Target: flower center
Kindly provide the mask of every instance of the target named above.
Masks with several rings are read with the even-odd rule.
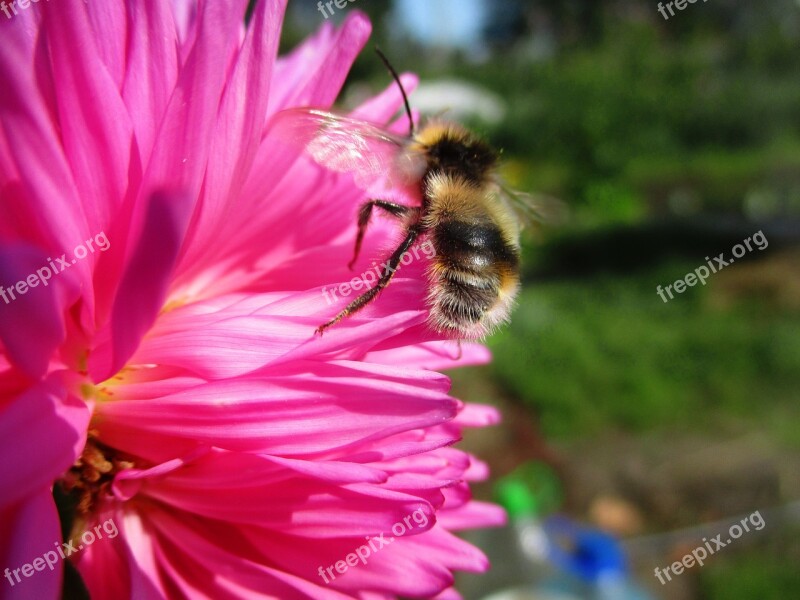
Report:
[[[74,530],[90,520],[90,516],[96,512],[104,498],[111,495],[111,485],[116,474],[121,471],[135,466],[135,461],[127,455],[103,444],[96,439],[96,431],[90,430],[84,450],[73,465],[57,483],[62,493],[71,499],[70,503],[74,508]]]

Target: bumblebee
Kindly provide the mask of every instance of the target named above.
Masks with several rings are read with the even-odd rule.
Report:
[[[430,328],[453,339],[481,339],[508,319],[512,305],[519,290],[520,224],[537,216],[533,199],[508,190],[497,177],[498,154],[486,143],[459,124],[435,120],[416,131],[407,96],[399,77],[382,53],[378,52],[400,89],[409,121],[409,134],[407,138],[397,136],[369,123],[315,109],[302,108],[283,111],[275,116],[272,132],[295,142],[303,142],[309,155],[319,164],[334,171],[352,173],[357,184],[365,190],[382,177],[390,186],[413,185],[422,201],[418,206],[410,206],[381,199],[371,199],[360,207],[357,219],[358,227],[351,270],[357,258],[374,209],[400,221],[406,235],[386,262],[381,275],[372,287],[353,300],[334,317],[316,329],[319,334],[366,306],[389,284],[404,255],[424,238],[430,239],[435,250],[427,274],[429,289],[427,300]]]

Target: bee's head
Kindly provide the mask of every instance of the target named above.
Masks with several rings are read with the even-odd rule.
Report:
[[[489,145],[459,124],[440,122],[432,122],[424,127],[415,138],[418,148],[426,154],[429,170],[437,170],[454,175],[459,175],[474,183],[479,184],[483,183],[497,163],[498,155]]]

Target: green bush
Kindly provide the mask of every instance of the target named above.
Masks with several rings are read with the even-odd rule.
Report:
[[[708,288],[692,288],[665,304],[656,293],[656,286],[680,278],[696,265],[673,264],[639,277],[603,275],[577,281],[535,283],[525,288],[514,316],[514,325],[492,341],[495,375],[505,388],[532,408],[540,418],[545,434],[563,437],[597,434],[606,429],[640,430],[662,426],[710,426],[722,413],[755,418],[780,407],[791,408],[796,390],[796,373],[800,371],[800,315],[776,313],[764,308],[741,306],[728,310],[713,309],[703,300]]]

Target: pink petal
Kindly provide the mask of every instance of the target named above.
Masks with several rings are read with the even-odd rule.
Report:
[[[143,524],[136,514],[126,515],[120,512],[102,514],[97,520],[105,524],[108,518],[113,521],[119,533],[114,538],[98,540],[80,552],[77,558],[77,566],[93,600],[117,600],[121,598],[129,598],[137,600],[161,600],[168,595],[158,576],[158,569],[155,563],[153,542],[151,534],[143,528]]]
[[[132,133],[132,125],[119,93],[118,82],[122,71],[120,49],[106,51],[114,73],[109,73],[96,44],[86,5],[82,3],[72,6],[63,3],[50,6],[43,12],[44,32],[49,45],[53,82],[56,98],[61,141],[87,218],[86,226],[92,234],[102,231],[124,198],[128,182]],[[119,42],[119,28],[102,30],[103,39],[97,43],[114,48]],[[111,20],[122,24],[121,15],[112,12],[92,11],[97,13],[98,26],[108,26]]]
[[[84,447],[89,419],[89,410],[85,403],[67,394],[63,387],[53,379],[37,383],[20,396],[4,403],[0,413],[0,454],[5,458],[0,465],[0,477],[4,491],[0,500],[6,506],[21,501],[38,490],[49,486],[72,465]]]
[[[439,522],[446,530],[460,530],[502,526],[507,523],[507,515],[500,506],[474,500],[454,510],[443,510],[438,513]]]
[[[275,69],[274,80],[279,83],[271,92],[269,115],[284,108],[294,106],[309,106],[328,107],[335,99],[344,82],[351,65],[365,44],[371,32],[371,24],[364,14],[357,11],[350,11],[342,27],[333,34],[327,24],[323,26],[318,34],[296,49],[287,57],[280,60]]]
[[[125,79],[121,88],[124,101],[130,115],[142,166],[148,164],[161,119],[164,114],[178,76],[178,55],[175,43],[175,23],[168,3],[157,0],[144,0],[126,5],[130,13],[129,46]]]
[[[0,206],[0,232],[6,240],[25,240],[54,252],[61,248],[70,248],[87,233],[86,217],[61,146],[60,135],[42,95],[29,92],[38,88],[37,73],[32,63],[31,31],[26,37],[24,24],[33,11],[25,11],[25,15],[18,15],[13,22],[2,23],[3,50],[0,54],[0,78],[4,83],[4,93],[0,95],[0,188],[4,199]]]
[[[76,278],[71,271],[54,275],[46,256],[41,250],[25,245],[0,246],[0,280],[7,289],[0,288],[3,298],[0,302],[0,336],[12,363],[31,377],[37,378],[44,375],[57,347],[62,343],[66,334],[63,317],[65,310],[77,292]]]
[[[502,418],[498,409],[492,406],[473,403],[465,404],[465,405],[454,421],[454,423],[464,427],[484,427],[494,425],[500,422]]]
[[[192,207],[192,201],[185,196],[165,194],[154,194],[142,209],[142,213],[132,227],[138,234],[131,245],[131,256],[124,269],[113,307],[111,328],[113,355],[110,365],[98,362],[109,355],[103,352],[95,353],[98,358],[89,367],[96,380],[101,381],[120,369],[136,349],[142,337],[152,324],[164,303],[171,276],[184,238]]]
[[[49,485],[32,494],[17,506],[8,506],[0,511],[0,529],[3,546],[0,550],[1,564],[7,573],[0,588],[0,599],[5,600],[57,600],[61,594],[63,565],[57,550],[62,545],[58,515]],[[28,572],[36,558],[41,559],[46,554],[53,568],[49,568],[44,560],[37,564],[42,569],[30,571],[28,577],[19,569],[28,564],[24,571]]]
[[[278,598],[292,598],[314,600],[346,600],[347,597],[331,589],[313,584],[304,577],[295,576],[288,571],[264,565],[263,557],[240,551],[240,533],[227,526],[223,527],[209,523],[201,525],[188,519],[177,519],[167,512],[153,510],[153,521],[158,529],[161,565],[168,577],[185,597],[210,597],[216,599],[236,599],[264,594]]]
[[[232,0],[226,3],[204,2],[199,4],[196,41],[181,71],[175,88],[164,115],[149,162],[144,166],[143,195],[149,195],[169,182],[171,189],[178,190],[195,200],[199,195],[207,167],[212,138],[230,60],[237,48],[234,44],[241,26],[246,0]]]
[[[214,382],[158,399],[145,402],[120,400],[98,406],[98,414],[104,418],[104,438],[110,442],[129,429],[191,439],[225,448],[288,455],[316,453],[345,447],[361,440],[432,425],[451,419],[459,404],[445,395],[401,379],[364,379],[358,371],[344,366],[309,363],[298,368],[306,374],[275,376],[265,379],[245,379]],[[312,372],[316,380],[312,390],[304,383]],[[392,406],[392,411],[375,409],[380,406]]]
[[[383,344],[378,345],[364,357],[364,361],[383,363],[393,361],[398,363],[437,371],[450,368],[486,364],[491,360],[491,356],[487,348],[480,344],[461,342],[460,347],[456,341],[443,341],[435,340],[399,348],[393,347],[382,351]]]
[[[265,26],[282,20],[286,0],[257,3],[244,43],[226,87],[221,103],[211,146],[202,204],[198,220],[193,228],[192,252],[184,259],[198,271],[203,265],[198,258],[203,255],[214,260],[218,259],[219,249],[211,240],[219,240],[220,226],[236,208],[232,203],[239,199],[242,186],[250,170],[261,142],[269,95],[270,79],[262,74],[270,71],[276,58],[279,34],[278,28]]]

